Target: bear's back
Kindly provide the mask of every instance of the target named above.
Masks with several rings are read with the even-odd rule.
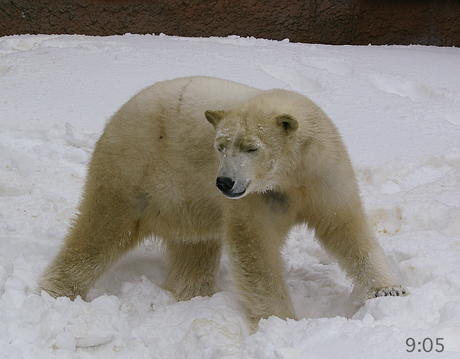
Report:
[[[161,101],[164,106],[168,106],[171,112],[184,111],[190,116],[204,119],[204,112],[208,110],[228,110],[235,107],[253,97],[263,92],[262,90],[238,83],[232,81],[210,77],[202,76],[195,76],[169,80],[155,84],[147,88],[138,95],[142,95],[145,90],[145,95],[150,98],[155,96]]]

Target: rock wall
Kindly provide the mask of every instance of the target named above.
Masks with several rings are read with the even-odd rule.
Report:
[[[287,38],[292,42],[335,44],[416,44],[446,46],[460,46],[460,0],[454,0],[182,0],[0,0],[0,36],[16,34],[71,34],[108,35],[130,33],[150,33],[197,37],[237,35],[280,40]]]

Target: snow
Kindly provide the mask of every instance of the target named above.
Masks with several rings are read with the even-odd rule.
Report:
[[[21,35],[0,38],[0,358],[31,358],[272,358],[281,359],[304,358],[432,357],[459,358],[460,349],[460,49],[417,46],[331,46],[291,43],[249,38],[187,38],[146,35],[131,35],[107,37]],[[166,275],[166,262],[161,247],[154,241],[147,241],[115,265],[91,290],[88,302],[36,295],[36,279],[56,252],[77,206],[85,176],[86,166],[93,147],[107,120],[121,105],[142,88],[159,81],[189,75],[209,75],[228,79],[264,89],[283,88],[302,92],[321,106],[337,124],[349,149],[358,178],[365,207],[396,278],[411,291],[410,297],[386,297],[360,302],[349,281],[315,241],[312,233],[301,227],[293,229],[283,252],[287,281],[299,320],[284,321],[274,317],[261,321],[259,331],[250,335],[243,309],[233,292],[228,258],[224,257],[220,279],[223,290],[210,298],[197,298],[180,303],[161,287]],[[407,353],[409,337],[418,343],[430,338],[434,345],[430,354],[417,344],[413,353]]]

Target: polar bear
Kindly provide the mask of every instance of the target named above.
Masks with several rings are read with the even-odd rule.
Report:
[[[355,176],[345,147],[335,126],[322,110],[306,97],[296,93],[279,89],[264,91],[229,81],[207,77],[188,77],[158,83],[145,89],[128,101],[110,120],[95,147],[88,169],[87,179],[78,213],[60,250],[39,280],[39,288],[54,296],[85,297],[89,289],[111,264],[149,235],[164,240],[169,258],[169,273],[164,287],[172,292],[178,300],[186,300],[196,296],[210,296],[217,291],[216,281],[222,249],[226,249],[231,260],[240,297],[247,307],[249,319],[256,325],[259,319],[274,315],[283,318],[295,318],[295,312],[284,280],[280,250],[290,229],[296,225],[305,223],[315,231],[316,237],[367,297],[405,295],[408,291],[398,284],[390,272],[382,251],[364,213]]]

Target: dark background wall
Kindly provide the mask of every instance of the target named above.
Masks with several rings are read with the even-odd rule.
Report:
[[[130,33],[149,33],[185,36],[223,36],[234,35],[281,40],[287,38],[294,42],[334,44],[415,44],[447,46],[460,46],[460,0],[294,0],[0,0],[0,36],[16,34],[71,34],[108,35]]]

